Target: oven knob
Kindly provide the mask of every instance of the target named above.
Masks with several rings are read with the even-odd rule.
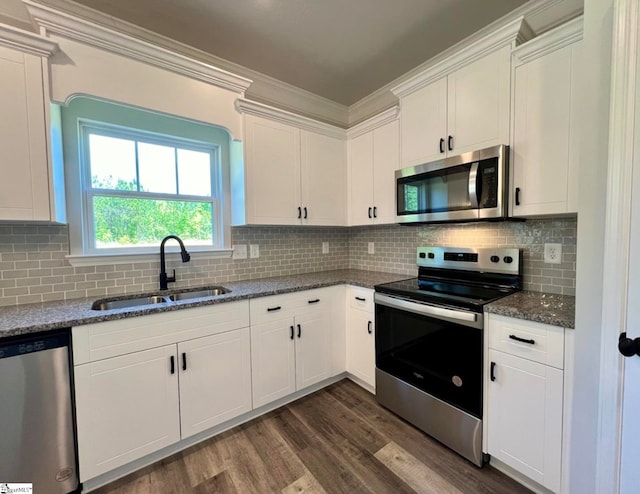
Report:
[[[434,253],[430,252],[428,254],[428,258],[430,259],[434,259],[435,257]]]
[[[496,263],[500,261],[500,258],[498,256],[494,255],[490,257],[490,261],[494,263]]]
[[[505,256],[503,259],[504,262],[508,264],[512,263],[513,262],[513,258],[510,256]]]
[[[426,256],[427,255],[423,252],[420,252],[419,255],[420,258],[424,259]]]

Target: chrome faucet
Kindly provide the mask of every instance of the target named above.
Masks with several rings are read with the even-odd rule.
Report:
[[[165,260],[165,243],[170,239],[175,239],[179,243],[181,250],[182,263],[190,261],[190,255],[187,251],[182,241],[178,236],[172,235],[168,235],[161,241],[160,248],[160,273],[159,277],[160,283],[160,290],[167,290],[169,282],[176,282],[175,272],[175,268],[171,277],[167,276]]]

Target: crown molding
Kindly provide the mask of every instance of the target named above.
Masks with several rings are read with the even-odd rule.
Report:
[[[485,56],[501,47],[517,41],[518,37],[522,40],[521,27],[523,23],[523,17],[521,16],[516,19],[495,29],[491,34],[469,43],[468,39],[462,42],[466,45],[462,47],[458,44],[442,53],[448,53],[448,56],[397,86],[391,88],[391,92],[396,96],[401,98],[456,70]]]
[[[30,32],[8,25],[0,24],[0,46],[3,46],[47,58],[56,53],[59,49],[58,44],[46,38]]]
[[[242,114],[247,114],[266,118],[283,123],[296,126],[296,127],[311,131],[335,138],[346,140],[347,136],[347,130],[290,112],[248,99],[238,98],[235,103],[236,110]]]
[[[158,67],[238,93],[243,94],[253,81],[165,48],[97,24],[27,0],[22,0],[37,26],[48,34],[54,34],[105,50]]]
[[[583,15],[572,20],[561,26],[551,30],[528,42],[518,47],[512,51],[513,58],[515,66],[523,64],[581,40],[583,37]]]
[[[400,108],[396,105],[348,129],[347,134],[348,140],[364,134],[393,121],[398,119],[400,112]]]

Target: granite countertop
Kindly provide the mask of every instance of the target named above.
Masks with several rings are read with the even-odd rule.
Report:
[[[91,309],[92,303],[100,299],[90,298],[13,306],[0,308],[0,338],[74,326],[189,308],[310,289],[342,284],[348,284],[370,288],[375,285],[409,278],[411,276],[370,271],[346,269],[243,281],[221,283],[231,292],[211,298],[187,300],[158,305],[149,305],[129,308],[98,311]],[[160,292],[143,293],[109,297],[109,300],[127,298],[133,296],[149,296]],[[168,293],[184,291],[189,289],[175,289]]]
[[[484,306],[484,311],[490,313],[538,322],[570,329],[575,329],[575,297],[570,296],[529,291],[521,291]]]

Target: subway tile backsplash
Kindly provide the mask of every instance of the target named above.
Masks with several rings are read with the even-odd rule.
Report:
[[[184,287],[336,269],[351,268],[416,275],[415,257],[416,247],[423,245],[466,246],[489,247],[522,247],[524,255],[524,289],[575,295],[576,219],[555,218],[522,222],[478,223],[460,225],[374,226],[347,228],[294,227],[232,227],[232,244],[259,244],[260,257],[256,259],[200,258],[195,253],[190,263],[182,264],[177,256],[168,259],[167,269],[176,269],[178,281],[172,287]],[[122,264],[72,267],[65,258],[69,251],[67,226],[16,224],[0,226],[0,306],[87,297],[95,298],[158,289],[159,260]],[[562,243],[562,264],[548,264],[543,262],[544,243]],[[322,242],[329,242],[329,253],[322,255]],[[368,254],[368,244],[374,243],[374,254]]]

